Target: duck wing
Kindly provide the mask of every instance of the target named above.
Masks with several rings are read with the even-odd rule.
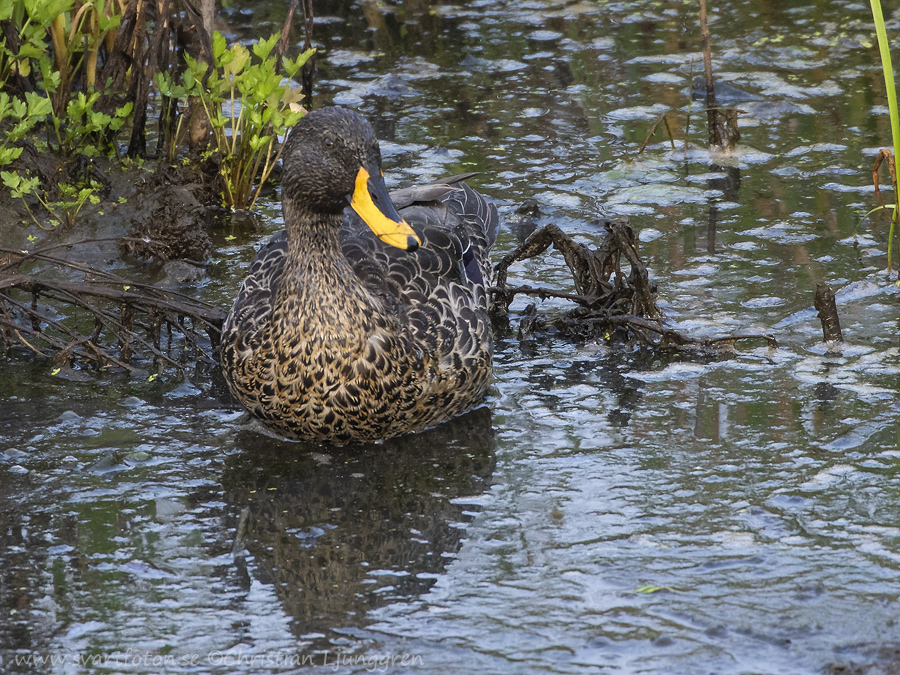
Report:
[[[463,282],[468,281],[487,288],[491,279],[490,251],[498,235],[500,222],[496,207],[462,181],[477,174],[469,173],[450,177],[437,183],[400,189],[391,193],[391,198],[400,213],[415,230],[426,238],[419,250],[412,254],[383,245],[354,212],[347,208],[341,228],[345,254],[353,265],[366,253],[382,260],[414,268],[417,262],[422,270]],[[464,270],[463,278],[457,278],[460,269]]]
[[[238,354],[253,348],[258,344],[258,338],[272,311],[272,307],[283,272],[288,252],[286,230],[281,230],[270,237],[261,247],[239,289],[237,296],[223,328],[223,338],[227,336],[235,342],[232,347]],[[227,341],[223,339],[223,346],[228,347]]]
[[[407,332],[417,350],[437,359],[450,387],[464,388],[489,371],[488,363],[492,350],[490,324],[488,316],[488,288],[491,280],[490,249],[496,239],[499,226],[498,210],[479,193],[461,182],[444,182],[404,189],[391,194],[400,214],[415,230],[423,243],[413,253],[385,245],[355,213],[347,211],[340,231],[343,252],[365,287],[381,300],[384,317],[393,317],[398,332]]]
[[[462,182],[478,174],[473,172],[449,177],[437,183],[400,189],[390,194],[395,205],[407,221],[428,229],[450,230],[459,240],[463,248],[463,261],[468,277],[472,280],[483,285],[489,284],[491,277],[490,252],[499,232],[500,222],[496,207],[487,201],[484,196]]]

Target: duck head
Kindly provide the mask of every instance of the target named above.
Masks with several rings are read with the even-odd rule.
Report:
[[[387,192],[381,168],[380,150],[371,125],[360,115],[347,109],[336,107],[324,107],[306,114],[291,131],[284,150],[282,188],[285,207],[315,216],[330,216],[337,222],[348,202],[353,209],[383,242],[408,251],[414,251],[421,243],[414,231],[398,213]]]

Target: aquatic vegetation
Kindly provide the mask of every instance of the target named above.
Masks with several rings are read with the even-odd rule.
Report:
[[[14,197],[22,200],[31,219],[43,229],[51,229],[35,215],[43,207],[50,215],[51,226],[59,222],[72,223],[85,202],[99,202],[95,181],[66,181],[64,172],[37,174],[20,159],[26,141],[39,153],[48,152],[70,163],[103,156],[117,159],[123,152],[117,136],[124,127],[131,131],[127,154],[138,157],[145,151],[144,131],[153,72],[163,97],[184,103],[183,109],[206,117],[213,144],[201,160],[214,156],[220,169],[222,201],[232,208],[252,209],[280,154],[278,139],[305,112],[298,104],[303,95],[291,82],[315,50],[309,49],[292,60],[276,48],[280,34],[259,42],[249,50],[240,43],[228,48],[225,39],[216,32],[204,58],[185,47],[185,59],[164,59],[161,55],[168,37],[183,42],[178,30],[200,30],[186,18],[163,22],[124,2],[104,0],[83,3],[76,0],[0,0],[0,19],[4,24],[4,39],[0,44],[0,125],[8,132],[0,144],[0,167],[5,167],[3,182]],[[135,68],[128,64],[143,63],[137,52],[150,55],[144,68]],[[178,133],[171,145],[173,156],[179,142]],[[119,34],[124,24],[129,34]],[[186,126],[180,118],[175,126]]]
[[[21,199],[30,217],[39,228],[49,230],[64,222],[69,227],[74,225],[76,217],[86,203],[98,204],[101,200],[96,193],[102,187],[97,181],[89,178],[74,184],[66,182],[59,182],[57,197],[51,197],[47,191],[43,190],[37,177],[23,177],[20,173],[3,171],[0,174],[4,185],[10,189],[13,197]],[[34,214],[26,199],[27,195],[33,195],[45,209],[51,218],[48,227]]]
[[[107,113],[97,109],[101,93],[95,89],[100,46],[106,40],[110,47],[121,18],[121,6],[103,0],[76,6],[73,0],[7,0],[0,4],[0,17],[14,34],[0,44],[0,85],[11,92],[0,92],[0,120],[9,130],[0,147],[0,166],[9,166],[21,157],[24,140],[30,140],[38,152],[46,151],[69,157],[117,156],[116,134],[131,117],[133,103],[126,102]],[[2,174],[3,183],[15,198],[21,199],[31,220],[42,229],[51,229],[62,221],[71,226],[85,203],[99,203],[97,192],[100,186],[95,180],[42,180],[27,166],[12,166]],[[40,205],[50,216],[48,222],[38,218],[28,201],[30,197],[35,206]],[[46,126],[48,132],[44,141],[36,135],[37,130]],[[73,86],[79,77],[81,90],[73,96]]]
[[[111,51],[120,24],[124,5],[100,0],[76,5],[75,0],[6,0],[0,3],[0,20],[8,22],[16,38],[0,42],[0,86],[6,87],[11,79],[34,75],[40,88],[51,101],[54,119],[61,120],[66,116],[74,85],[80,77],[79,87],[84,91],[93,91],[97,86],[97,72],[101,45],[105,44]]]
[[[132,103],[127,103],[109,115],[93,109],[99,96],[96,92],[86,95],[82,91],[68,102],[64,126],[63,119],[54,113],[50,99],[34,92],[26,92],[24,99],[12,98],[0,91],[0,125],[5,119],[10,121],[12,127],[0,147],[0,167],[11,164],[21,156],[23,147],[16,144],[49,118],[57,140],[56,151],[71,154],[77,153],[86,158],[97,157],[103,153],[114,154],[115,146],[111,139],[124,124],[132,109]],[[62,222],[72,227],[78,214],[87,201],[96,205],[100,200],[96,193],[101,186],[95,180],[88,178],[71,182],[63,180],[46,185],[26,167],[16,168],[1,172],[3,184],[9,188],[13,197],[21,200],[32,221],[42,229],[51,229]],[[49,228],[35,214],[28,202],[29,195],[38,201],[50,216]]]
[[[276,33],[266,40],[260,39],[252,48],[252,55],[240,42],[227,49],[225,38],[216,31],[213,37],[213,68],[209,71],[208,64],[185,55],[188,66],[180,83],[176,83],[168,73],[159,73],[156,83],[163,96],[180,101],[186,109],[190,99],[196,98],[210,123],[214,140],[214,151],[221,163],[220,175],[223,182],[223,198],[226,205],[234,209],[253,208],[264,184],[281,154],[281,146],[276,142],[306,111],[298,104],[303,97],[300,87],[291,86],[291,81],[316,50],[308,49],[295,59],[276,57],[273,53],[280,36]],[[179,122],[173,141],[173,149],[177,147],[184,132],[183,117]]]
[[[4,92],[0,92],[0,126],[7,119],[11,120],[11,127],[0,144],[0,167],[9,164],[20,157],[23,148],[15,145],[37,125],[43,122],[46,117],[51,111],[50,101],[34,92],[26,92],[24,99],[12,98]]]

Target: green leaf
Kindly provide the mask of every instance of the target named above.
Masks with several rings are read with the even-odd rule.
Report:
[[[6,165],[17,159],[21,154],[24,148],[20,147],[14,147],[10,148],[0,148],[0,166]]]
[[[15,72],[17,72],[20,76],[28,78],[31,73],[31,65],[30,60],[22,58],[13,62],[12,66]]]
[[[304,115],[304,112],[292,112],[285,116],[284,128],[286,129],[291,127],[297,123]]]
[[[233,56],[226,61],[223,57],[223,69],[226,74],[238,75],[242,72],[249,59],[250,55],[247,49],[240,43],[236,43],[229,52]]]
[[[20,47],[18,55],[20,59],[27,61],[29,59],[36,58],[34,59],[45,57],[46,49],[34,44],[27,42]]]
[[[270,135],[263,136],[253,135],[250,139],[250,146],[254,153],[259,151],[263,147],[267,145],[272,136]]]
[[[92,111],[89,115],[91,125],[95,126],[95,130],[102,130],[108,127],[113,118],[103,112],[96,112]]]
[[[264,120],[263,116],[258,109],[251,108],[245,111],[245,117],[250,126],[258,128],[264,126]]]
[[[110,15],[100,9],[100,5],[98,5],[98,11],[94,13],[98,18],[98,28],[102,34],[119,27],[121,23],[122,15],[117,13]]]
[[[264,62],[268,59],[271,52],[274,48],[280,38],[279,34],[275,33],[267,40],[260,39],[253,47],[253,52],[260,60]]]
[[[0,0],[0,20],[7,20],[11,19],[13,15],[14,5],[13,0]]]
[[[24,5],[26,10],[33,20],[44,27],[48,26],[58,16],[72,10],[74,4],[74,0],[24,0]]]
[[[154,78],[154,81],[159,91],[162,96],[171,97],[171,92],[174,85],[172,79],[168,73],[164,72],[157,72]]]
[[[25,195],[30,194],[35,191],[39,184],[39,179],[35,178],[24,178],[16,172],[0,172],[4,183],[9,187],[14,198],[24,198]]]
[[[17,190],[22,182],[21,176],[16,172],[0,171],[0,177],[6,186],[13,190]]]
[[[29,194],[35,192],[39,186],[40,182],[37,177],[34,177],[23,180],[21,184],[21,188],[24,193]]]
[[[214,31],[213,38],[213,57],[217,62],[226,49],[226,39],[218,31]]]
[[[48,95],[56,92],[60,84],[61,74],[57,71],[51,69],[50,60],[48,59],[41,59],[40,61],[41,75],[45,91]]]
[[[286,58],[283,61],[283,67],[289,79],[292,79],[296,74],[316,51],[316,48],[310,48],[298,56],[294,61]]]
[[[193,90],[198,81],[194,76],[194,72],[192,69],[187,71],[183,75],[183,80],[185,84],[187,91]],[[178,98],[183,98],[181,97],[175,97]]]
[[[27,107],[27,113],[29,117],[37,117],[42,118],[38,121],[42,121],[44,117],[52,112],[52,103],[49,98],[44,97],[34,92],[27,92],[25,95]]]

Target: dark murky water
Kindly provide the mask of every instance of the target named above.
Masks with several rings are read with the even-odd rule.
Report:
[[[890,132],[867,3],[738,1],[718,10],[712,28],[718,75],[760,98],[743,102],[742,145],[732,157],[709,157],[694,103],[690,149],[671,149],[661,131],[640,158],[636,151],[659,114],[674,108],[683,127],[691,77],[701,69],[694,2],[427,2],[397,4],[341,2],[318,7],[317,36],[322,47],[320,99],[358,108],[375,122],[392,186],[468,170],[509,216],[528,197],[542,205],[538,223],[555,222],[583,242],[597,241],[597,215],[629,214],[667,311],[680,328],[699,335],[769,330],[779,338],[778,350],[747,345],[733,358],[710,363],[610,353],[603,345],[498,336],[495,387],[485,407],[431,432],[355,453],[295,447],[253,433],[211,372],[199,368],[189,380],[51,375],[49,365],[24,359],[0,363],[0,669],[5,672],[266,673],[339,666],[343,672],[489,672],[820,673],[830,664],[889,664],[900,646],[900,474],[896,289],[884,275],[887,227],[881,218],[853,231],[874,200],[867,173]],[[262,233],[240,233],[236,241],[218,237],[217,263],[196,291],[225,307]],[[847,345],[841,355],[826,353],[811,302],[817,280],[845,289],[838,294]],[[277,30],[283,9],[226,10],[233,36],[247,39]],[[547,284],[567,281],[562,259],[551,256],[514,266],[513,277]],[[497,249],[508,252],[530,227],[517,222],[505,230]],[[271,230],[280,226],[277,201],[264,205]],[[48,666],[27,665],[28,655],[58,659]]]

